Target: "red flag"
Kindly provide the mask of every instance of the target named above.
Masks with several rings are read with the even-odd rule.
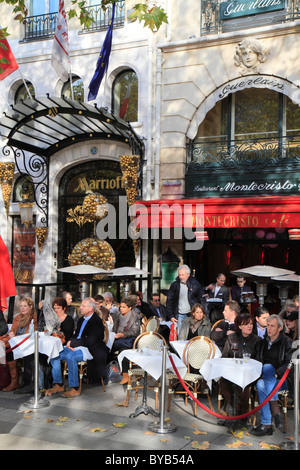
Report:
[[[12,52],[8,42],[5,38],[1,39],[0,40],[0,81],[1,81],[16,70],[18,69],[18,65],[16,60]]]
[[[10,262],[9,253],[7,248],[0,234],[0,309],[4,312],[7,308],[7,303],[6,299],[16,295],[16,288],[13,273],[12,267]]]

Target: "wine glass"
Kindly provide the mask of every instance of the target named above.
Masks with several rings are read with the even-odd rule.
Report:
[[[235,356],[236,352],[238,349],[238,344],[236,343],[231,343],[231,348],[234,354],[234,359],[235,361]]]

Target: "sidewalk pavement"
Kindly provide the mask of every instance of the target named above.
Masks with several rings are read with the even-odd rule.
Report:
[[[33,410],[26,405],[32,396],[0,391],[0,450],[102,450],[101,457],[104,464],[128,463],[135,467],[139,465],[136,461],[115,460],[145,455],[143,463],[148,459],[154,459],[149,463],[176,463],[174,459],[182,458],[185,464],[195,463],[201,453],[194,450],[271,450],[283,449],[286,444],[293,450],[294,424],[294,411],[288,409],[288,426],[285,434],[276,428],[272,436],[255,437],[245,429],[234,434],[228,431],[228,427],[217,425],[219,420],[198,406],[197,418],[193,414],[193,400],[189,399],[186,407],[182,397],[172,395],[171,411],[165,413],[166,423],[172,423],[176,428],[175,432],[159,433],[148,430],[150,425],[161,420],[151,414],[140,414],[135,418],[129,417],[142,402],[142,390],[135,402],[133,391],[127,408],[122,405],[126,397],[126,387],[117,383],[107,384],[106,393],[99,384],[83,385],[81,397],[69,399],[56,395],[44,398],[49,402],[48,406]],[[154,408],[155,404],[153,391],[148,391],[147,405]],[[213,392],[212,399],[215,411],[217,410],[217,393]],[[207,399],[201,395],[198,400],[208,408]],[[159,462],[158,455],[162,458],[172,458],[172,461]]]

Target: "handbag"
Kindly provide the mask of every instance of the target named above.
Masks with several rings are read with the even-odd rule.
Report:
[[[51,336],[52,336],[56,337],[60,339],[63,345],[65,344],[66,340],[65,341],[65,336],[63,332],[53,332]]]
[[[0,390],[1,390],[6,387],[11,383],[11,377],[9,368],[8,363],[2,364],[0,362]]]
[[[114,383],[119,382],[121,381],[123,377],[121,372],[120,371],[119,365],[117,361],[116,360],[112,360],[106,367],[106,383]]]
[[[177,330],[174,324],[172,324],[170,330],[169,341],[176,341],[177,339]]]

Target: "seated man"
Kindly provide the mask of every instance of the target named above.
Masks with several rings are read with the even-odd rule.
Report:
[[[235,320],[236,316],[240,314],[240,307],[238,303],[233,300],[229,300],[225,305],[223,312],[224,320],[221,320],[211,332],[210,336],[211,338],[221,350],[222,350],[229,335],[234,333],[235,329]]]
[[[87,373],[89,378],[98,379],[105,376],[107,353],[107,348],[104,342],[104,326],[100,317],[95,313],[96,307],[94,299],[90,298],[86,298],[82,301],[80,309],[82,315],[78,322],[76,331],[69,342],[66,345],[57,358],[51,359],[53,383],[53,387],[45,391],[45,395],[50,395],[64,391],[61,365],[61,361],[66,361],[68,368],[68,377],[70,390],[61,395],[67,398],[72,398],[80,395],[79,388],[78,367],[77,363],[81,361],[88,361]]]
[[[151,316],[155,316],[159,318],[160,321],[164,321],[166,322],[171,320],[168,317],[167,311],[165,306],[161,304],[160,299],[160,295],[157,293],[153,293],[150,297],[149,307],[151,314]],[[167,342],[168,342],[170,333],[170,328],[166,325],[160,325],[158,332],[160,334],[164,337]]]
[[[270,394],[276,386],[286,370],[291,360],[292,354],[292,340],[283,333],[283,323],[281,318],[277,315],[270,315],[267,319],[267,336],[262,341],[262,345],[259,360],[263,363],[262,376],[257,382],[257,388],[259,403],[262,403]],[[250,430],[250,433],[258,436],[269,435],[273,435],[272,420],[274,416],[275,425],[279,428],[282,426],[280,416],[277,392],[261,409],[261,424],[257,427]]]

